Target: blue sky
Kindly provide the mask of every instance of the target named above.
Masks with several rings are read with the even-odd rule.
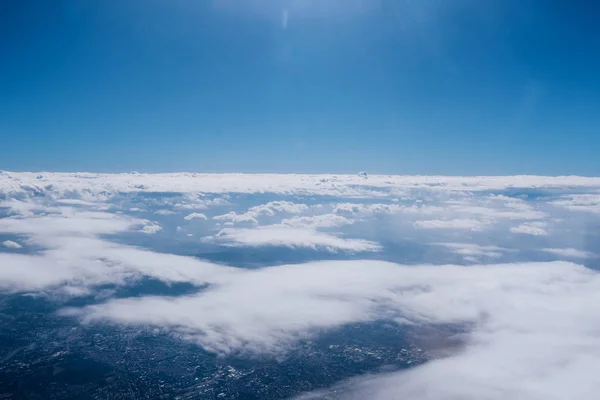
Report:
[[[600,28],[596,24],[600,7],[593,2],[490,0],[415,1],[373,0],[236,1],[228,0],[132,1],[107,2],[9,0],[0,3],[0,170],[94,171],[317,172],[356,172],[424,174],[600,174],[597,152],[600,147]]]

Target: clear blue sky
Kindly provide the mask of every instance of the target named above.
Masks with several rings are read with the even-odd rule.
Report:
[[[0,170],[90,171],[321,172],[354,172],[426,174],[512,174],[519,173],[600,175],[600,4],[594,1],[522,0],[197,0],[120,0],[116,1],[57,0],[0,0]]]

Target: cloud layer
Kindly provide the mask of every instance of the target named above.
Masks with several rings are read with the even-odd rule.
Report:
[[[446,399],[594,399],[600,388],[594,373],[600,366],[600,318],[593,305],[600,302],[600,279],[595,248],[600,245],[599,178],[562,177],[433,177],[317,175],[87,174],[1,173],[0,181],[0,296],[26,293],[71,296],[92,296],[91,306],[62,309],[59,315],[89,324],[131,325],[168,332],[216,353],[261,357],[282,356],[299,341],[348,324],[381,321],[401,326],[460,327],[462,347],[406,372],[369,376],[341,383],[332,391],[305,394],[305,398]],[[145,279],[190,284],[192,289],[184,294],[122,298],[93,296],[101,286],[137,285]]]
[[[460,352],[417,368],[410,372],[392,375],[366,385],[358,384],[356,392],[383,399],[419,398],[494,399],[516,398],[520,399],[565,398],[593,399],[600,387],[594,373],[600,365],[600,319],[594,307],[600,300],[600,275],[581,266],[564,262],[473,266],[405,266],[375,261],[343,261],[284,266],[248,271],[198,294],[174,299],[151,297],[111,301],[77,310],[66,310],[65,314],[80,316],[83,321],[112,321],[117,323],[147,325],[172,329],[209,350],[219,352],[244,351],[261,354],[283,351],[297,338],[348,323],[387,319],[402,324],[461,324],[472,327]],[[362,398],[363,394],[353,394],[349,398]]]

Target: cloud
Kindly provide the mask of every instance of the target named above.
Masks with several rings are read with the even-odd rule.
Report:
[[[536,236],[544,236],[548,235],[548,231],[544,228],[548,225],[544,222],[532,222],[528,223],[524,223],[516,227],[510,227],[510,231],[514,233],[524,234]]]
[[[447,248],[451,250],[457,254],[462,255],[466,257],[475,257],[479,256],[492,257],[499,257],[505,252],[509,250],[509,249],[504,248],[496,246],[485,246],[469,243],[436,243],[436,245],[442,246]]]
[[[235,273],[236,269],[216,265],[187,257],[157,253],[128,246],[107,242],[97,238],[87,237],[58,237],[41,240],[49,248],[35,255],[0,253],[0,291],[15,292],[38,290],[53,290],[65,287],[82,289],[104,284],[125,285],[147,276],[166,282],[183,282],[201,285],[208,283],[220,283],[227,275]]]
[[[310,207],[304,204],[299,204],[291,202],[285,201],[273,201],[266,204],[252,207],[247,212],[253,216],[255,216],[262,214],[273,216],[276,212],[280,212],[292,214],[299,214],[305,211]]]
[[[333,214],[320,214],[322,215],[308,216],[298,216],[281,220],[281,225],[300,228],[310,228],[314,229],[321,228],[329,228],[338,227],[354,223],[354,221],[342,216]]]
[[[59,199],[55,201],[60,204],[75,205],[96,207],[103,204],[99,203],[101,204],[94,202],[86,201],[78,199]]]
[[[193,219],[207,220],[207,216],[201,213],[193,213],[191,214],[190,214],[185,217],[184,216],[184,220],[195,220]]]
[[[475,328],[465,339],[465,348],[445,358],[434,360],[407,371],[372,376],[349,381],[332,389],[299,397],[303,399],[414,399],[431,400],[438,399],[491,400],[518,399],[570,399],[591,400],[596,398],[600,385],[593,371],[600,366],[600,341],[596,332],[600,319],[592,305],[599,299],[599,273],[569,264],[529,264],[509,267],[502,271],[498,266],[488,266],[464,275],[454,275],[456,287],[444,290],[436,283],[421,282],[427,289],[414,296],[410,294],[399,303],[407,301],[410,312],[423,312],[422,316],[438,322],[454,322],[457,318],[476,323]],[[467,314],[457,315],[454,311],[470,309]]]
[[[298,204],[286,201],[273,201],[262,205],[250,207],[245,213],[239,214],[233,211],[213,217],[214,220],[228,221],[235,224],[244,223],[249,223],[255,225],[259,225],[259,218],[272,217],[278,214],[300,214],[310,208],[304,204]]]
[[[234,268],[220,266],[188,257],[159,253],[105,241],[92,236],[48,236],[36,234],[31,240],[38,245],[44,245],[47,249],[35,254],[22,254],[0,253],[0,291],[9,292],[60,290],[66,288],[72,289],[73,293],[89,293],[88,288],[105,284],[126,285],[145,277],[149,277],[166,282],[182,282],[203,285],[209,283],[220,284],[225,277],[236,272]]]
[[[560,200],[553,201],[551,204],[558,207],[562,207],[572,211],[588,212],[593,213],[600,213],[600,194],[570,194],[566,195],[562,195]]]
[[[171,210],[165,209],[161,209],[163,210],[158,210],[154,212],[154,214],[161,215],[172,215],[177,214],[177,213]]]
[[[289,20],[289,12],[287,9],[283,9],[285,10],[282,10],[281,23],[281,25],[283,29],[287,29]]]
[[[585,259],[594,257],[594,254],[586,251],[579,250],[572,248],[543,248],[542,251],[556,255],[565,257],[570,258],[580,258]]]
[[[10,292],[59,290],[74,295],[88,293],[90,287],[106,284],[122,285],[131,283],[144,277],[149,277],[168,282],[183,282],[201,285],[208,283],[220,283],[224,276],[235,273],[236,269],[215,265],[188,257],[157,253],[100,239],[100,236],[136,231],[142,225],[148,234],[158,231],[161,227],[146,221],[133,218],[120,214],[84,211],[70,208],[61,208],[57,213],[36,216],[0,218],[0,233],[10,233],[28,236],[28,243],[40,249],[35,254],[0,253],[0,292]]]
[[[0,202],[0,208],[6,208],[9,215],[17,215],[23,217],[33,216],[37,213],[44,212],[56,212],[58,209],[58,207],[52,207],[44,206],[35,202],[19,200],[20,199],[8,199]],[[0,192],[1,195],[1,189]]]
[[[594,196],[569,195],[569,191],[599,190],[600,180],[574,177],[428,177],[370,176],[368,180],[343,175],[45,174],[41,180],[26,174],[0,173],[0,232],[23,237],[35,253],[0,252],[0,289],[3,293],[42,292],[77,296],[93,294],[98,285],[130,285],[146,277],[168,282],[193,283],[199,292],[179,297],[152,296],[124,299],[106,299],[88,307],[62,310],[62,314],[79,318],[84,322],[154,326],[200,344],[209,351],[224,354],[244,352],[259,356],[283,354],[299,340],[351,323],[381,321],[443,327],[457,324],[468,333],[461,336],[464,348],[406,372],[380,375],[344,383],[333,396],[382,399],[409,398],[426,399],[592,399],[600,389],[593,372],[600,367],[599,317],[593,305],[600,301],[600,281],[596,271],[568,262],[460,266],[446,265],[402,265],[374,260],[321,262],[250,269],[235,268],[172,254],[165,254],[108,241],[116,235],[154,233],[162,229],[157,223],[118,213],[129,210],[188,210],[186,219],[205,219],[193,211],[208,205],[225,209],[217,217],[199,225],[249,223],[203,239],[228,246],[251,247],[272,246],[324,250],[343,254],[363,252],[366,257],[405,259],[392,245],[408,243],[440,246],[473,262],[488,257],[498,260],[516,245],[515,257],[527,257],[533,250],[586,262],[594,254],[567,247],[563,236],[552,237],[562,223],[567,224],[569,211],[592,211],[596,205]],[[533,242],[505,234],[509,229],[520,233],[544,230],[553,248],[531,248]],[[508,189],[520,196],[518,188],[531,188],[536,197],[489,195],[488,190]],[[270,192],[293,197],[294,201],[275,201],[249,207]],[[452,238],[442,243],[430,243],[437,230]],[[261,197],[238,196],[225,193],[259,193]],[[487,245],[472,243],[474,237],[493,244]],[[480,232],[497,223],[502,229]],[[166,214],[175,227],[181,220]],[[557,229],[547,229],[548,220],[557,224]],[[391,245],[380,246],[371,237]],[[275,255],[290,250],[276,248]],[[547,197],[543,188],[553,188]],[[551,213],[559,212],[562,222]]]
[[[162,230],[162,228],[159,224],[155,223],[148,223],[141,228],[140,231],[147,234],[154,234]]]
[[[226,228],[220,231],[215,237],[211,237],[206,239],[234,246],[248,246],[252,247],[273,246],[281,246],[297,248],[302,248],[321,249],[334,252],[337,251],[349,251],[353,252],[372,251],[378,251],[382,248],[378,244],[367,240],[359,239],[355,239],[341,238],[328,233],[319,232],[312,229],[304,228],[297,228],[278,226],[266,226],[252,229],[244,229]]]
[[[172,205],[173,208],[178,209],[199,210],[203,209],[207,209],[211,207],[222,206],[226,206],[231,205],[228,200],[228,195],[224,195],[221,197],[207,198],[205,194],[201,193],[184,193],[181,199],[177,202]]]
[[[184,173],[156,174],[106,174],[84,173],[44,173],[44,180],[37,179],[40,173],[20,172],[0,172],[0,187],[5,194],[11,197],[18,195],[25,196],[35,193],[44,195],[50,198],[75,198],[87,201],[106,200],[119,194],[144,192],[153,193],[223,194],[228,193],[272,193],[286,195],[320,195],[346,197],[385,197],[391,193],[409,190],[429,191],[433,193],[448,192],[465,192],[522,188],[600,188],[600,178],[570,176],[556,177],[529,176],[467,177],[433,176],[409,176],[369,175],[369,179],[365,180],[353,175],[252,174],[206,174]]]
[[[445,212],[456,217],[474,218],[479,220],[483,220],[490,224],[503,220],[532,220],[543,219],[547,217],[546,213],[535,209],[532,205],[519,198],[512,198],[501,195],[492,195],[490,196],[466,196],[464,199],[457,196],[446,201]]]
[[[403,323],[443,325],[459,324],[468,329],[462,350],[404,372],[380,376],[366,381],[350,382],[344,390],[335,390],[348,398],[401,399],[409,398],[428,399],[594,399],[600,387],[595,372],[600,366],[600,342],[597,334],[600,318],[593,305],[600,302],[600,274],[581,266],[567,262],[510,264],[466,267],[452,266],[407,266],[375,261],[340,261],[283,266],[244,271],[195,295],[175,298],[149,297],[114,300],[78,309],[65,309],[62,314],[79,317],[86,323],[108,321],[119,324],[153,326],[172,331],[216,353],[246,352],[263,355],[284,353],[297,339],[316,335],[319,331],[354,322],[364,322],[384,319]]]
[[[100,233],[105,234],[116,233],[128,230],[138,225],[146,223],[144,221],[118,216],[120,215],[101,212],[78,211],[73,209],[63,208],[59,214],[48,214],[31,217],[13,217],[0,219],[0,232],[23,234],[30,234],[40,237],[77,236],[92,236]]]
[[[258,221],[253,217],[246,214],[237,214],[234,210],[225,214],[215,216],[211,219],[219,221],[228,221],[234,223],[249,223],[254,225],[258,225]]]
[[[18,243],[10,240],[5,240],[7,241],[2,242],[2,245],[8,248],[17,249],[23,248],[21,247],[23,246]]]
[[[377,203],[373,204],[351,203],[336,203],[333,209],[333,213],[337,214],[346,215],[395,214],[403,213],[412,214],[421,214],[426,215],[439,214],[443,213],[444,209],[436,206],[426,205],[418,202],[415,204],[410,205],[390,204]]]
[[[485,228],[485,224],[480,221],[472,219],[452,219],[448,220],[433,220],[415,221],[414,226],[418,228],[431,229],[460,229],[476,231],[482,230]]]

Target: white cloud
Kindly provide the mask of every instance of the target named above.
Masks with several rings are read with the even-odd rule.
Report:
[[[61,204],[74,205],[88,206],[92,206],[94,207],[99,205],[99,203],[81,200],[79,199],[60,199],[56,200],[56,202]]]
[[[171,210],[166,209],[162,209],[154,212],[154,214],[161,215],[172,215],[177,214],[177,213]]]
[[[162,228],[159,224],[155,223],[148,223],[141,228],[140,231],[147,234],[154,234],[162,230]]]
[[[401,213],[430,215],[435,214],[440,214],[444,212],[443,208],[435,206],[427,205],[417,202],[417,203],[409,206],[397,204],[389,204],[377,203],[373,204],[351,203],[336,203],[332,211],[336,214],[347,215],[374,214],[397,214]]]
[[[377,251],[382,248],[376,243],[367,240],[359,239],[355,239],[341,238],[328,233],[319,232],[312,229],[277,226],[267,226],[251,229],[244,229],[226,228],[222,230],[214,237],[207,238],[206,240],[212,240],[234,246],[249,246],[253,247],[272,246],[299,247],[317,249],[322,249],[330,251],[350,251],[354,252],[369,251]]]
[[[238,271],[232,268],[218,266],[192,258],[154,252],[108,242],[96,238],[86,237],[49,237],[39,241],[50,248],[38,254],[32,255],[0,253],[0,290],[12,292],[55,289],[65,286],[81,288],[104,284],[125,284],[147,276],[167,282],[188,282],[200,285],[207,283],[220,283],[227,276]]]
[[[570,176],[556,177],[524,176],[472,177],[431,176],[369,175],[369,179],[365,180],[354,175],[248,174],[206,174],[184,173],[158,174],[106,174],[84,173],[45,173],[42,181],[37,179],[38,173],[20,172],[1,172],[0,177],[0,187],[6,195],[27,195],[33,192],[43,193],[52,198],[77,198],[86,201],[106,200],[120,193],[148,192],[161,193],[169,192],[180,193],[204,194],[247,193],[273,193],[289,195],[323,195],[345,197],[370,197],[387,196],[391,193],[406,190],[426,190],[434,193],[447,191],[462,192],[490,190],[500,190],[508,188],[552,188],[561,187],[600,188],[600,178],[594,178]]]
[[[52,207],[44,206],[41,204],[30,201],[26,201],[15,199],[8,199],[0,202],[0,208],[8,208],[8,215],[18,215],[23,217],[32,216],[37,213],[44,212],[54,212],[59,209],[56,207]],[[0,188],[0,194],[1,192],[1,186]]]
[[[483,230],[486,225],[480,221],[472,219],[459,219],[441,220],[433,220],[415,221],[414,226],[418,228],[433,229],[460,229],[476,231]]]
[[[516,227],[510,227],[510,231],[514,233],[525,234],[536,236],[543,236],[548,235],[546,228],[547,224],[544,222],[530,222],[528,223],[524,223]]]
[[[282,10],[281,21],[281,25],[283,29],[287,29],[289,20],[289,12],[287,9],[283,9],[285,10]]]
[[[271,216],[278,212],[293,214],[299,214],[309,209],[307,205],[303,204],[299,204],[291,202],[285,201],[273,201],[266,204],[252,207],[248,210],[248,214],[255,216],[262,214]]]
[[[466,348],[445,358],[434,360],[410,370],[353,380],[328,391],[299,397],[304,400],[321,398],[342,399],[373,399],[378,400],[411,399],[432,400],[436,399],[489,400],[517,399],[522,400],[545,399],[558,400],[567,399],[592,400],[596,398],[600,385],[594,372],[600,365],[600,340],[597,334],[597,327],[600,319],[592,305],[600,299],[598,292],[600,282],[598,273],[568,264],[530,265],[509,266],[503,271],[494,266],[487,266],[479,270],[481,277],[459,275],[454,276],[456,286],[441,291],[439,286],[422,281],[427,289],[417,293],[409,302],[408,308],[414,312],[425,311],[423,317],[435,316],[434,321],[450,322],[455,309],[471,308],[474,317],[479,312],[479,317],[465,319],[477,323],[476,329],[466,336]],[[518,276],[510,278],[513,273]]]
[[[188,221],[191,220],[198,219],[203,220],[207,220],[207,216],[201,213],[192,213],[183,218]]]
[[[68,286],[77,290],[69,290],[70,293],[85,293],[89,286],[104,284],[124,284],[146,276],[169,282],[189,282],[200,285],[208,282],[219,283],[225,275],[231,274],[234,269],[199,261],[193,258],[158,253],[118,244],[99,239],[99,235],[113,234],[134,230],[141,224],[150,223],[121,215],[63,209],[61,214],[36,216],[27,218],[0,218],[0,232],[9,232],[28,236],[31,243],[42,250],[34,254],[18,254],[0,253],[0,291],[11,292],[58,289]],[[157,231],[161,227],[152,224],[143,226],[149,233]]]
[[[9,240],[5,240],[7,241],[2,242],[3,246],[7,247],[8,248],[17,249],[22,248],[22,244],[21,246],[19,243]]]
[[[475,217],[478,219],[484,219],[490,222],[495,222],[499,220],[533,220],[546,218],[547,214],[537,210],[531,205],[520,199],[508,198],[505,196],[490,196],[486,198],[472,197],[465,199],[454,199],[447,201],[446,212],[455,215]]]
[[[200,193],[186,193],[183,197],[182,201],[174,204],[173,207],[177,209],[199,210],[217,206],[226,206],[230,204],[226,197],[229,197],[226,195],[222,197],[210,198],[206,198],[204,194]]]
[[[215,221],[277,224],[254,229],[226,229],[210,240],[234,246],[284,246],[355,252],[380,250],[378,243],[337,233],[318,232],[316,228],[342,227],[359,219],[365,223],[372,214],[400,214],[389,220],[403,228],[458,229],[450,232],[455,243],[436,243],[465,258],[498,257],[505,252],[501,237],[484,237],[498,247],[467,243],[475,231],[499,222],[546,230],[546,225],[539,220],[553,210],[542,200],[530,201],[473,193],[477,190],[507,187],[556,187],[561,184],[589,186],[598,185],[598,179],[525,177],[480,178],[371,176],[368,181],[346,176],[278,175],[236,175],[210,176],[183,174],[149,175],[45,174],[43,185],[24,174],[0,174],[0,192],[19,194],[21,200],[9,199],[0,204],[11,217],[0,218],[0,232],[21,235],[38,250],[33,254],[0,253],[0,288],[1,292],[54,291],[74,296],[94,293],[94,285],[128,284],[144,277],[209,286],[196,294],[179,297],[147,297],[117,300],[63,312],[90,321],[109,321],[122,324],[153,325],[177,333],[217,353],[244,351],[261,354],[285,352],[295,340],[350,323],[383,320],[421,324],[463,324],[469,330],[462,351],[407,371],[349,383],[347,395],[379,399],[410,398],[423,399],[594,399],[600,388],[594,373],[600,366],[599,316],[593,306],[600,301],[600,279],[595,271],[567,262],[472,266],[407,266],[375,261],[324,262],[244,270],[200,261],[194,258],[158,253],[99,239],[104,236],[147,229],[150,233],[161,228],[152,222],[98,210],[97,204],[120,193],[143,191],[193,193],[190,197],[173,196],[169,207],[192,209],[205,199],[197,191],[212,193],[236,192],[277,193],[302,196],[346,195],[320,207],[288,202],[273,202],[217,217]],[[592,253],[553,244],[557,248],[535,249],[562,257],[587,259]],[[401,190],[410,194],[402,202],[422,197],[415,205],[372,203],[376,198],[397,199]],[[72,207],[56,206],[59,196],[73,197]],[[593,198],[577,198],[578,207],[594,207]],[[342,203],[357,200],[359,196],[369,197],[364,204]],[[400,231],[399,237],[411,239],[410,232]],[[37,190],[42,194],[29,199],[27,194]],[[432,231],[417,233],[427,237]]]
[[[297,216],[290,218],[283,219],[280,224],[282,225],[301,228],[310,228],[314,229],[321,228],[329,228],[352,224],[354,221],[342,216],[333,214],[320,214],[322,215],[306,216]]]
[[[552,205],[565,208],[572,211],[578,211],[596,213],[600,213],[600,194],[572,194],[568,195],[563,195],[560,200],[558,200],[551,202]]]
[[[572,248],[545,248],[541,250],[552,254],[569,258],[591,258],[595,255],[586,251],[579,250]]]
[[[249,223],[255,225],[259,224],[258,220],[262,217],[272,217],[279,213],[288,214],[300,214],[310,208],[304,204],[298,204],[286,201],[273,201],[265,204],[251,207],[245,213],[239,214],[233,211],[213,217],[214,220],[227,221],[234,223],[232,224]]]
[[[60,214],[35,216],[35,217],[20,218],[13,217],[0,219],[0,232],[23,234],[31,234],[43,237],[74,236],[80,235],[85,236],[95,235],[100,233],[107,234],[125,231],[135,226],[145,222],[138,220],[125,218],[115,214],[100,212],[77,211],[64,208]]]
[[[215,216],[211,219],[219,221],[228,221],[232,223],[249,223],[254,225],[258,225],[258,221],[253,217],[246,214],[237,214],[234,210],[225,214]]]
[[[491,245],[486,246],[469,243],[436,243],[436,245],[442,246],[447,248],[451,250],[457,254],[469,257],[485,256],[486,257],[499,257],[505,252],[510,250],[508,249]]]
[[[173,331],[211,351],[222,353],[241,351],[263,354],[284,352],[291,343],[299,338],[349,323],[388,319],[429,324],[463,324],[472,330],[464,337],[464,348],[442,359],[434,360],[410,370],[352,384],[346,393],[348,398],[401,399],[557,399],[595,399],[600,387],[595,372],[600,366],[600,340],[597,334],[600,318],[594,306],[600,301],[600,274],[584,267],[565,262],[494,265],[468,267],[446,266],[406,266],[374,261],[346,261],[313,263],[245,271],[196,295],[174,298],[150,297],[114,300],[80,309],[65,310],[63,314],[81,317],[84,322],[107,321],[126,324],[155,326]]]

